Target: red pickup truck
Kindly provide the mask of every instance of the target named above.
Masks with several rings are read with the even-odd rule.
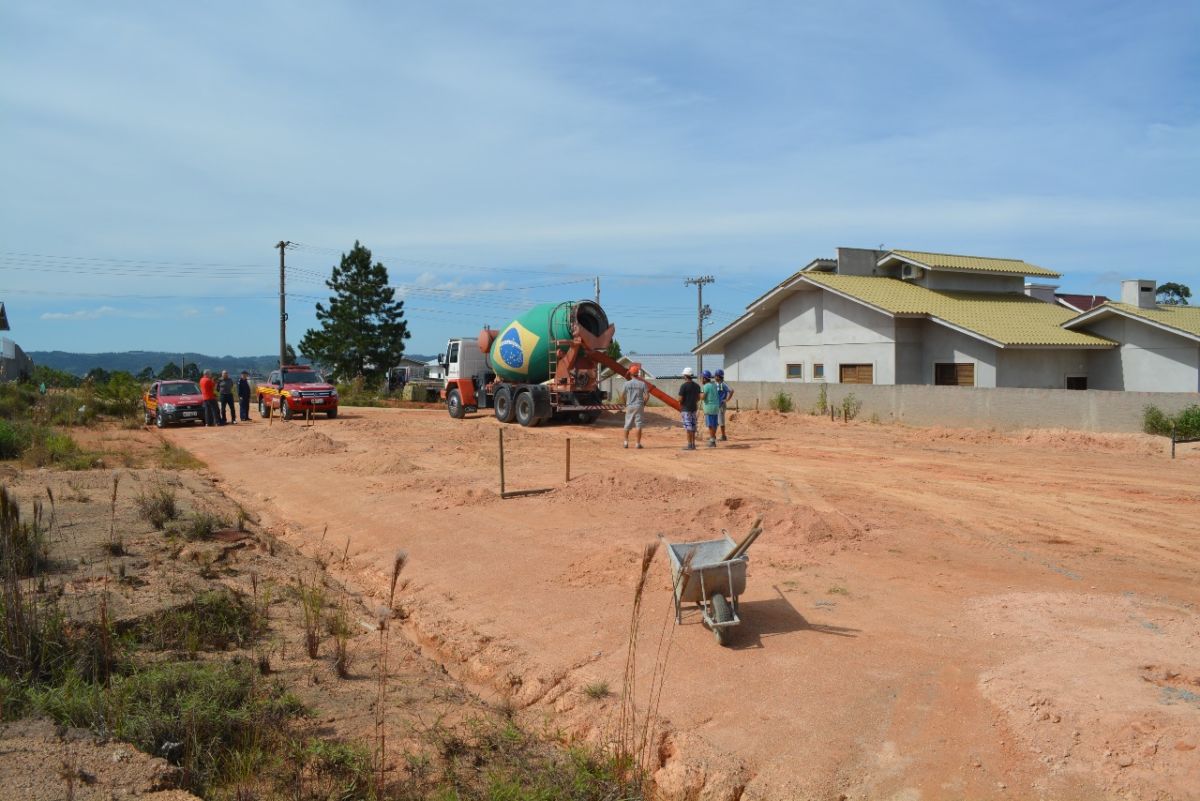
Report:
[[[142,397],[144,420],[147,425],[153,423],[160,428],[172,423],[205,423],[200,389],[195,382],[188,380],[165,380],[152,383]]]
[[[338,415],[338,395],[335,387],[325,381],[311,366],[291,365],[271,372],[266,382],[257,386],[258,411],[262,417],[267,417],[271,409],[277,410],[284,420],[288,420],[297,415],[303,416],[310,411],[314,413],[324,412],[331,419]]]

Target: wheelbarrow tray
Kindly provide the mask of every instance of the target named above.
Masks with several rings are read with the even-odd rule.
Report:
[[[737,543],[727,535],[719,539],[693,542],[667,543],[676,600],[680,604],[689,602],[702,603],[716,593],[734,600],[745,591],[748,557],[744,554],[732,560],[724,560],[725,555],[731,552]],[[687,575],[681,578],[680,574],[689,554],[693,554]]]

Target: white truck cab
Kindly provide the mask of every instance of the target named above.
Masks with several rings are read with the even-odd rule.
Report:
[[[447,347],[440,360],[444,365],[446,381],[452,381],[457,379],[470,378],[483,373],[487,370],[486,355],[479,350],[477,337],[461,337],[448,340]]]

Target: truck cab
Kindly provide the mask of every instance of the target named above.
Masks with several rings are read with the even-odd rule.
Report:
[[[488,406],[487,397],[484,386],[495,379],[494,373],[490,372],[486,354],[478,347],[478,337],[462,337],[449,339],[445,351],[439,355],[438,363],[445,375],[441,397],[446,403],[452,417],[459,418],[468,411],[475,411]]]
[[[293,415],[323,412],[331,419],[337,416],[339,399],[336,389],[311,367],[306,365],[287,365],[271,372],[266,382],[258,385],[257,392],[259,414],[266,418],[272,409],[278,410],[283,419],[291,419]]]

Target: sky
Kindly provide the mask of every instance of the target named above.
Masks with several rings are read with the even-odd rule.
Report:
[[[683,279],[710,274],[708,334],[731,321],[753,299],[816,257],[833,257],[838,246],[902,248],[1022,259],[1063,273],[1062,291],[1117,295],[1123,277],[1200,283],[1200,5],[1195,2],[755,2],[369,2],[49,3],[9,0],[0,12],[0,291],[16,340],[25,350],[162,350],[244,356],[278,350],[278,241],[297,243],[286,252],[290,343],[312,326],[331,266],[358,240],[372,250],[405,301],[410,353],[436,353],[450,336],[473,336],[484,323],[499,327],[535,302],[593,296],[595,279],[625,352],[686,352],[696,341],[696,289]]]

